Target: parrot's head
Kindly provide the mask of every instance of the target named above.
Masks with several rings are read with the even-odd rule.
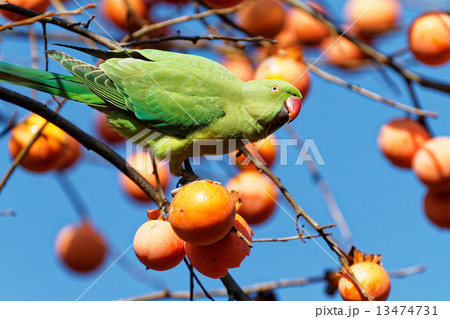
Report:
[[[289,83],[281,80],[254,80],[245,83],[243,100],[245,108],[254,121],[263,127],[267,134],[271,134],[283,125],[292,121],[297,117],[301,109],[302,96],[298,89]]]

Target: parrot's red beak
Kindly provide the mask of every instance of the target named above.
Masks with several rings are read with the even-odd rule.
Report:
[[[292,122],[298,115],[301,109],[301,100],[300,98],[295,96],[290,96],[292,97],[287,98],[285,102],[285,106],[288,111],[289,119],[288,123]]]

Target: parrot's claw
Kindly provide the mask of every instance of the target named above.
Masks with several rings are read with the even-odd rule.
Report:
[[[195,174],[189,161],[189,159],[187,159],[184,161],[184,165],[183,174],[180,180],[178,181],[177,186],[177,187],[186,185],[186,184],[199,180],[200,178]]]
[[[186,185],[187,184],[196,181],[200,179],[197,175],[193,174],[192,174],[186,173],[188,174],[183,175],[180,179],[177,184],[177,187]]]

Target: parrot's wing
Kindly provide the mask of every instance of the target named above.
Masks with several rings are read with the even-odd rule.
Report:
[[[114,84],[101,69],[97,67],[74,58],[62,52],[53,50],[46,51],[50,57],[54,59],[79,79],[93,92],[111,105],[124,109],[126,109],[126,104],[125,100],[117,90],[116,86]]]
[[[201,128],[209,125],[224,115],[228,104],[234,102],[227,98],[230,92],[226,92],[227,81],[238,86],[240,81],[233,77],[221,80],[220,74],[214,73],[214,70],[208,69],[203,66],[199,69],[189,69],[190,61],[174,61],[173,59],[148,61],[133,58],[121,59],[111,58],[99,66],[114,83],[119,91],[125,98],[127,108],[135,113],[136,117],[141,120],[148,121],[153,126],[166,133],[177,137],[184,138],[191,133]],[[211,72],[212,76],[207,76],[201,72]]]

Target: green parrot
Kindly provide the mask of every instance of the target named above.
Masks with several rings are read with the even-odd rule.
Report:
[[[289,83],[279,80],[256,80],[245,82],[241,81],[219,63],[199,56],[150,49],[105,51],[63,45],[104,60],[98,67],[76,59],[62,52],[54,50],[47,51],[48,55],[74,75],[69,76],[2,62],[0,62],[0,80],[34,89],[86,104],[107,115],[109,123],[125,137],[142,146],[143,144],[160,159],[169,159],[170,172],[176,176],[188,177],[193,175],[188,158],[197,155],[216,155],[229,153],[241,147],[247,142],[253,142],[266,137],[285,124],[295,119],[301,110],[301,93]],[[204,142],[199,149],[200,154],[196,154],[194,143],[205,139],[222,142],[214,146]]]

